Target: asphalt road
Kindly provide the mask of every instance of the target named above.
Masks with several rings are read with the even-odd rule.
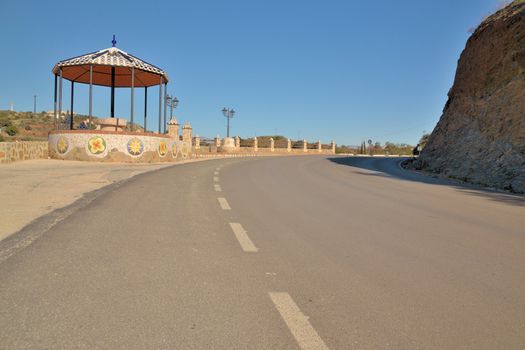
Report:
[[[214,160],[171,167],[139,176],[109,190],[0,262],[0,349],[45,348],[136,349],[525,349],[525,198],[481,190],[408,172],[398,167],[399,159],[317,157],[317,156]],[[9,247],[2,241],[0,253]]]

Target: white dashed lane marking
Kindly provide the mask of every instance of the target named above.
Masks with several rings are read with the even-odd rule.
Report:
[[[214,174],[215,175],[219,175],[219,171],[215,171]]]
[[[215,176],[216,177],[213,177],[214,182],[219,182],[219,177]]]
[[[302,350],[328,350],[328,348],[308,320],[308,317],[304,315],[288,293],[280,292],[270,292],[269,294],[271,299],[294,337]]]
[[[222,190],[220,185],[218,184],[214,184],[214,190],[217,192],[221,192]]]
[[[246,252],[257,252],[258,250],[253,243],[240,223],[230,223],[231,228],[240,244],[242,249]]]
[[[217,198],[217,199],[220,205],[223,210],[231,210],[231,208],[226,199],[222,197]]]

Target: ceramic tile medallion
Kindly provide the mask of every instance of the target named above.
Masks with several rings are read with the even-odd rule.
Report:
[[[88,141],[88,145],[87,145],[89,152],[95,155],[98,155],[102,153],[106,150],[106,142],[102,137],[98,136],[93,136],[95,137],[91,137]]]
[[[176,157],[177,156],[178,148],[177,143],[173,143],[172,148],[172,153],[173,157]]]
[[[68,151],[69,147],[69,141],[64,137],[59,137],[56,144],[56,149],[59,154],[64,154]]]
[[[159,156],[164,157],[166,156],[168,149],[168,147],[166,141],[160,141],[159,144],[158,148],[158,152]]]
[[[144,144],[140,139],[136,138],[133,138],[128,141],[127,146],[128,153],[133,156],[140,156],[142,153],[144,149]]]
[[[183,143],[182,147],[181,145],[181,150],[182,156],[184,159],[188,157],[189,152],[189,148],[187,144],[185,143]]]

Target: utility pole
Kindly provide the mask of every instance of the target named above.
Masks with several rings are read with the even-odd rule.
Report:
[[[36,114],[36,103],[37,95],[34,95],[34,104],[33,113]]]

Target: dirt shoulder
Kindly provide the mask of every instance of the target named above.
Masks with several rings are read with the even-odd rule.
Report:
[[[68,205],[80,198],[84,194],[122,180],[127,179],[142,173],[174,165],[172,164],[108,164],[72,161],[50,160],[30,160],[0,166],[0,240],[5,238],[20,230],[35,219],[41,216]]]

